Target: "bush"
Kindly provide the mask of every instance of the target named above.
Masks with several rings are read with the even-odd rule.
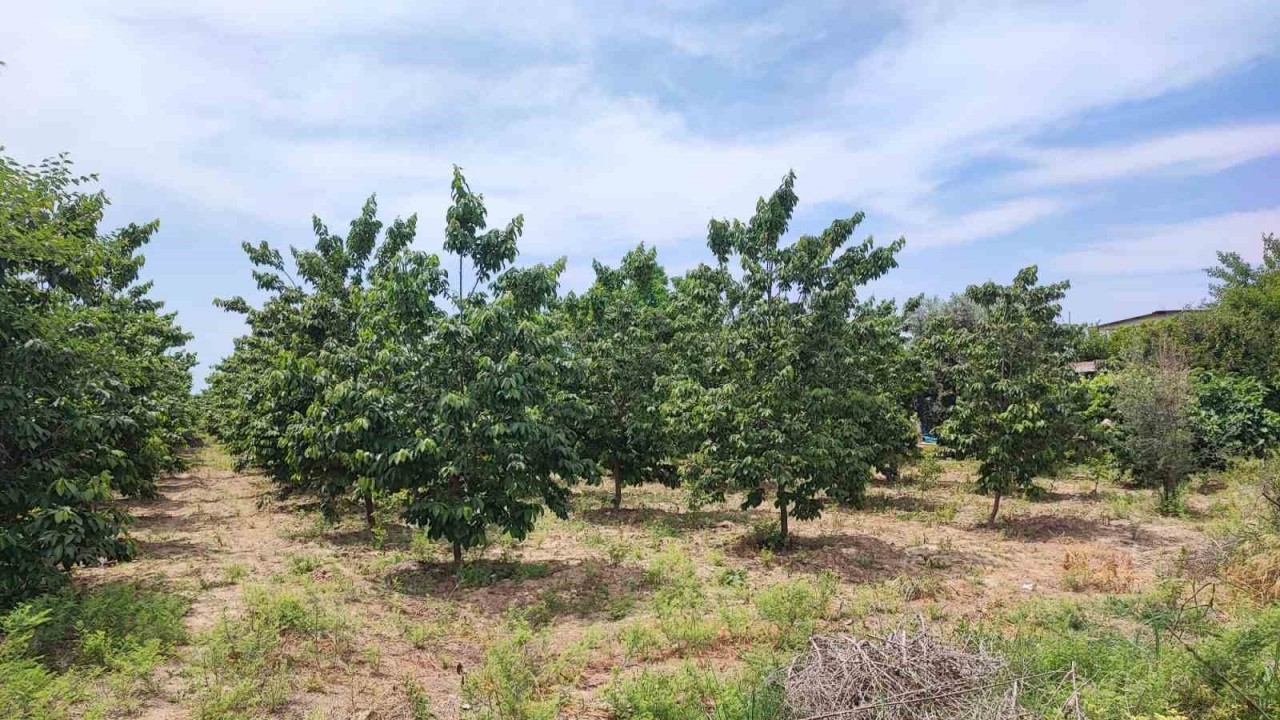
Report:
[[[1171,513],[1178,510],[1181,490],[1194,467],[1191,415],[1194,403],[1193,387],[1185,359],[1176,348],[1169,346],[1161,349],[1151,361],[1133,363],[1115,375],[1115,406],[1123,423],[1123,439],[1118,459],[1139,486],[1159,488],[1161,494],[1161,512]]]
[[[188,608],[187,600],[171,593],[134,584],[111,584],[85,592],[67,591],[34,599],[0,617],[0,717],[44,719],[64,718],[90,704],[92,712],[129,706],[139,688],[146,685],[153,670],[170,655],[173,646],[186,640],[181,620]],[[104,676],[109,692],[103,693],[92,680]]]
[[[506,720],[549,720],[556,717],[561,698],[547,692],[541,673],[546,669],[549,653],[544,639],[536,635],[527,624],[517,622],[510,625],[500,638],[486,649],[483,661],[479,668],[467,676],[463,688],[464,698],[475,706],[479,717]]]
[[[1020,696],[1023,706],[1034,712],[1055,713],[1071,691],[1070,683],[1062,684],[1062,672],[1075,668],[1085,715],[1096,720],[1129,720],[1134,717],[1179,714],[1197,718],[1259,720],[1268,716],[1256,708],[1275,708],[1280,700],[1280,681],[1272,670],[1280,645],[1280,607],[1273,607],[1226,624],[1217,636],[1193,634],[1210,629],[1194,617],[1174,634],[1170,631],[1169,610],[1182,606],[1181,589],[1175,586],[1128,602],[1032,603],[1004,619],[1017,627],[1011,636],[990,627],[974,636],[1009,660],[1009,676],[1043,676],[1027,681]],[[1134,634],[1135,622],[1144,629]]]
[[[614,717],[621,719],[666,720],[759,720],[782,717],[783,688],[774,678],[766,660],[763,667],[750,667],[730,678],[723,679],[711,670],[704,670],[688,662],[676,671],[643,670],[633,677],[616,679],[605,689],[605,696]]]
[[[285,640],[291,637],[322,638],[338,638],[343,628],[343,618],[332,610],[330,604],[315,594],[292,588],[271,588],[249,587],[244,591],[245,611],[239,618],[223,617],[213,629],[201,639],[191,667],[194,716],[203,720],[243,717],[257,712],[268,713],[281,707],[288,699],[290,688],[289,668],[291,660]]]
[[[818,621],[825,615],[834,591],[834,582],[830,580],[818,585],[806,578],[778,584],[760,591],[755,598],[755,606],[761,618],[772,625],[775,647],[797,647],[803,645],[813,633]]]
[[[1190,417],[1194,434],[1197,463],[1200,467],[1220,469],[1226,467],[1227,459],[1237,456],[1261,457],[1280,437],[1280,415],[1266,408],[1269,389],[1255,378],[1229,373],[1200,370],[1192,373],[1196,401]]]
[[[5,486],[0,498],[0,609],[61,587],[72,567],[130,558],[135,548],[122,534],[129,516],[107,504],[116,492],[132,496],[154,496],[157,475],[180,465],[177,454],[191,436],[195,413],[190,402],[190,374],[195,358],[181,349],[189,338],[157,301],[148,298],[149,284],[136,282],[143,258],[137,253],[158,227],[155,223],[128,226],[110,234],[98,234],[107,197],[79,190],[91,178],[75,177],[66,158],[47,161],[38,167],[23,167],[0,155],[0,379],[0,475]]]

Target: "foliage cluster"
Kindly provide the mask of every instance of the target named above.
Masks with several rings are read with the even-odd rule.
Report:
[[[1068,459],[1081,432],[1087,395],[1069,365],[1079,337],[1079,329],[1059,322],[1060,304],[1069,284],[1040,285],[1035,266],[1022,269],[1008,287],[991,282],[966,290],[964,307],[973,307],[973,312],[962,316],[954,313],[933,314],[913,345],[914,354],[926,358],[942,381],[934,387],[946,388],[953,400],[939,431],[944,442],[957,453],[980,461],[978,487],[994,496],[989,522],[995,522],[1002,496],[1029,488],[1034,478],[1052,471]]]
[[[791,174],[748,222],[712,221],[708,242],[718,264],[702,265],[671,284],[654,251],[642,246],[626,255],[617,269],[596,263],[596,282],[584,294],[557,297],[563,263],[512,268],[524,218],[488,231],[485,204],[456,169],[443,246],[459,260],[455,276],[432,254],[412,249],[418,219],[396,220],[383,235],[373,198],[343,238],[315,219],[315,250],[291,250],[296,280],[282,253],[266,244],[245,245],[259,287],[271,295],[260,308],[236,297],[218,303],[246,316],[250,331],[211,375],[205,399],[213,432],[245,462],[264,469],[285,492],[318,493],[331,514],[348,498],[363,498],[370,523],[379,494],[402,493],[405,519],[453,545],[455,564],[466,549],[486,543],[491,527],[521,539],[543,511],[567,514],[568,484],[613,475],[615,508],[621,505],[623,487],[646,481],[687,482],[699,500],[741,491],[746,507],[759,505],[772,493],[784,538],[790,517],[817,517],[823,495],[856,504],[875,469],[891,475],[916,444],[905,390],[909,377],[894,305],[861,298],[857,289],[891,269],[902,240],[878,249],[871,239],[846,247],[862,216],[836,221],[823,234],[782,242],[797,201]]]
[[[150,295],[151,285],[137,280],[144,261],[138,250],[156,233],[159,224],[130,225],[105,235],[99,229],[108,202],[105,195],[85,188],[94,178],[73,175],[70,162],[60,156],[32,168],[0,156],[0,479],[0,607],[58,587],[72,567],[131,557],[134,548],[124,535],[128,517],[108,504],[116,494],[152,497],[157,475],[180,465],[178,451],[188,443],[196,421],[190,398],[192,355],[182,350],[189,337]]]

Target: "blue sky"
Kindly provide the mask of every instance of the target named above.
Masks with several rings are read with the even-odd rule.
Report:
[[[1073,281],[1065,309],[1074,321],[1097,321],[1198,302],[1207,294],[1203,270],[1221,248],[1258,258],[1261,232],[1280,231],[1280,6],[1274,0],[1201,2],[764,2],[530,3],[143,1],[50,1],[9,8],[0,36],[0,145],[21,161],[69,151],[81,170],[97,172],[113,202],[110,224],[160,218],[162,231],[148,249],[146,274],[195,339],[202,377],[244,327],[210,304],[214,296],[255,295],[240,241],[308,245],[313,212],[337,230],[376,192],[384,219],[418,212],[421,247],[439,248],[452,163],[462,165],[499,223],[518,211],[527,217],[521,262],[569,257],[565,286],[577,290],[591,281],[591,258],[613,262],[641,240],[654,246],[673,273],[708,259],[704,230],[710,217],[746,217],[789,169],[797,171],[801,208],[792,229],[815,232],[836,217],[866,210],[865,232],[882,240],[907,237],[899,267],[872,288],[882,298],[949,293],[988,279],[1009,280],[1020,266],[1037,263],[1045,279]]]

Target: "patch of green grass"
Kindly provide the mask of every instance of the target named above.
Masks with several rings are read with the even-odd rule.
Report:
[[[306,555],[293,555],[288,558],[289,571],[293,574],[298,575],[306,575],[311,573],[323,565],[323,561],[315,557]]]
[[[1280,706],[1280,606],[1273,606],[1212,627],[1193,617],[1187,625],[1172,626],[1169,613],[1183,603],[1169,588],[1133,598],[1029,603],[971,633],[971,637],[1009,659],[1010,675],[1040,676],[1024,685],[1021,702],[1030,710],[1048,713],[1060,706],[1071,688],[1060,685],[1063,670],[1076,669],[1085,715],[1102,720],[1125,720],[1137,716],[1153,716],[1175,711],[1190,717],[1224,720],[1237,718],[1259,720]]]
[[[621,719],[672,720],[758,720],[781,717],[783,692],[772,669],[749,666],[740,672],[723,677],[712,670],[687,663],[675,671],[644,670],[633,676],[616,678],[606,689],[604,694],[613,716]]]
[[[185,641],[182,619],[189,606],[187,599],[167,591],[134,583],[112,583],[86,591],[66,591],[37,598],[0,616],[0,716],[49,720],[73,716],[100,716],[109,709],[126,711],[139,705],[144,697],[157,691],[150,677],[158,666],[171,656],[174,646]]]
[[[297,659],[291,641],[296,641],[299,648],[320,654],[316,641],[328,641],[323,654],[333,655],[344,636],[347,622],[331,601],[314,592],[290,586],[252,587],[244,589],[245,611],[237,618],[223,617],[212,630],[200,638],[188,672],[191,682],[189,693],[194,717],[204,720],[223,720],[272,713],[285,705],[291,690],[291,667]]]
[[[905,603],[902,593],[893,581],[870,585],[859,586],[854,592],[846,607],[846,614],[853,618],[862,618],[873,615],[895,614],[901,611]]]
[[[226,584],[235,584],[242,580],[247,574],[247,567],[239,563],[233,563],[224,568],[223,574]]]
[[[826,613],[835,589],[835,579],[828,574],[818,584],[806,578],[785,582],[766,588],[755,595],[754,604],[759,615],[770,627],[775,647],[797,647],[803,645],[814,632],[818,622]]]
[[[463,685],[463,698],[474,707],[475,717],[486,719],[517,720],[550,720],[556,716],[564,698],[546,680],[544,673],[549,664],[550,651],[544,638],[536,634],[527,624],[516,622],[509,625],[497,640],[487,648],[480,666],[467,675]]]
[[[634,659],[640,659],[648,657],[662,647],[663,643],[662,635],[655,627],[642,621],[634,621],[619,629],[618,638],[627,657]]]
[[[433,713],[430,698],[422,688],[411,678],[405,678],[403,687],[409,707],[411,717],[415,720],[432,720],[436,717]]]

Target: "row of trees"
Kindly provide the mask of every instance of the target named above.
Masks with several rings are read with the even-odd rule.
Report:
[[[245,247],[268,299],[257,309],[238,297],[219,304],[245,314],[250,330],[212,374],[205,398],[214,432],[247,463],[263,468],[286,491],[317,492],[333,513],[348,496],[362,499],[370,523],[377,494],[405,493],[405,519],[453,545],[455,559],[485,541],[489,525],[521,538],[544,509],[563,516],[568,510],[568,484],[612,478],[616,507],[626,486],[646,481],[686,482],[701,500],[741,491],[749,507],[772,499],[784,538],[791,517],[815,518],[825,496],[856,503],[875,469],[891,473],[916,444],[906,402],[907,358],[894,306],[859,297],[857,289],[891,269],[902,241],[878,248],[872,240],[850,242],[862,214],[836,221],[821,234],[783,242],[798,199],[791,174],[748,221],[712,221],[707,242],[715,259],[671,282],[651,249],[636,248],[615,269],[596,263],[596,282],[581,295],[557,296],[563,262],[512,269],[523,218],[489,230],[484,203],[456,169],[443,249],[457,257],[456,276],[435,256],[411,248],[418,218],[394,221],[383,234],[373,198],[343,238],[315,220],[316,248],[291,251],[298,278],[290,276],[282,253],[264,244]]]
[[[1040,284],[1035,266],[1020,271],[1009,286],[986,282],[946,301],[915,298],[903,308],[861,296],[857,290],[895,267],[902,240],[884,246],[851,240],[863,215],[837,220],[820,234],[785,240],[798,199],[790,173],[747,222],[711,220],[707,237],[713,260],[670,280],[652,250],[639,246],[615,268],[595,263],[596,281],[586,292],[561,298],[556,290],[564,262],[513,269],[523,218],[489,230],[483,200],[456,169],[443,247],[457,258],[456,276],[434,255],[412,249],[418,218],[394,221],[384,232],[372,198],[344,238],[315,220],[316,248],[292,251],[293,278],[281,253],[265,244],[244,246],[270,299],[257,309],[238,297],[220,304],[246,315],[250,331],[212,374],[206,397],[215,433],[246,462],[265,469],[285,491],[317,492],[333,514],[348,496],[362,499],[369,524],[378,494],[403,493],[406,520],[451,543],[458,563],[465,549],[483,544],[491,526],[521,538],[542,512],[567,513],[568,485],[611,478],[616,508],[627,486],[649,481],[686,485],[695,503],[740,494],[745,508],[772,502],[779,521],[772,541],[785,543],[792,518],[816,518],[827,500],[858,505],[873,473],[894,477],[901,462],[917,451],[916,415],[936,431],[948,453],[979,460],[978,487],[993,498],[989,522],[997,521],[1001,500],[1065,463],[1102,458],[1140,483],[1164,489],[1168,507],[1189,470],[1222,462],[1229,455],[1260,452],[1276,439],[1278,424],[1262,401],[1274,395],[1271,366],[1274,327],[1258,314],[1260,288],[1275,286],[1273,239],[1260,268],[1224,254],[1212,308],[1192,315],[1198,331],[1161,326],[1107,337],[1059,320],[1068,283]],[[1231,369],[1168,377],[1169,362],[1150,348],[1219,337],[1236,342]],[[1108,356],[1115,372],[1085,381],[1070,366],[1074,359]],[[1181,463],[1169,443],[1194,448],[1199,463]],[[1229,329],[1202,324],[1212,316]],[[1173,396],[1194,387],[1197,398]]]
[[[144,259],[138,252],[157,229],[157,224],[131,225],[105,235],[98,231],[108,199],[101,193],[81,189],[92,178],[75,176],[64,157],[31,168],[0,156],[0,607],[57,586],[71,567],[131,557],[134,548],[122,534],[129,517],[109,504],[114,495],[154,496],[156,475],[179,465],[178,450],[187,444],[197,421],[190,397],[193,356],[181,350],[189,338],[156,301],[149,298],[150,285],[136,281]]]
[[[1105,333],[1058,323],[1057,304],[1067,286],[1037,286],[1033,271],[1023,271],[1011,286],[981,285],[949,299],[916,299],[906,307],[905,324],[921,375],[914,406],[924,425],[935,430],[950,453],[981,459],[980,484],[994,494],[993,521],[1001,494],[1030,484],[1036,474],[1046,473],[1062,461],[1077,460],[1117,471],[1138,485],[1160,489],[1165,511],[1180,509],[1179,495],[1189,475],[1198,470],[1223,468],[1232,456],[1260,456],[1280,441],[1280,341],[1280,239],[1265,235],[1262,262],[1253,266],[1235,253],[1219,253],[1219,265],[1210,269],[1210,300],[1205,305],[1164,320],[1131,325]],[[1069,359],[1097,360],[1102,372],[1082,381],[1072,380]]]
[[[1108,457],[1138,483],[1164,488],[1167,501],[1195,467],[1218,467],[1231,455],[1261,453],[1280,437],[1277,329],[1280,323],[1280,243],[1268,235],[1261,266],[1223,254],[1207,309],[1104,336],[1058,322],[1066,284],[1041,285],[1032,266],[1006,286],[986,282],[946,301],[915,299],[903,309],[862,296],[859,290],[894,267],[902,242],[852,241],[862,214],[836,220],[821,234],[786,239],[798,198],[790,174],[748,221],[711,221],[708,263],[669,279],[652,248],[637,247],[615,269],[596,263],[596,282],[582,295],[557,293],[564,262],[513,268],[523,219],[490,230],[484,202],[455,170],[443,244],[458,268],[414,247],[417,216],[383,225],[372,197],[344,236],[315,221],[316,245],[285,254],[265,243],[244,246],[266,300],[258,308],[237,297],[218,304],[245,315],[249,330],[215,369],[199,402],[211,431],[246,463],[262,468],[285,491],[315,494],[333,514],[351,497],[362,502],[370,524],[378,496],[397,494],[407,521],[452,544],[456,561],[494,526],[519,538],[531,530],[541,512],[567,513],[570,484],[611,479],[617,507],[627,486],[649,481],[686,485],[697,502],[739,493],[748,507],[771,502],[778,515],[777,541],[785,542],[791,519],[816,517],[826,501],[857,504],[874,472],[891,478],[916,449],[915,415],[936,431],[949,452],[979,460],[979,486],[993,496],[992,521],[1002,498],[1066,461]],[[106,196],[86,190],[63,158],[28,167],[0,161],[0,546],[0,603],[55,586],[71,566],[129,557],[124,515],[109,504],[114,494],[149,496],[193,434],[187,337],[137,278],[155,223],[99,234]],[[1071,359],[1106,357],[1112,372],[1084,383],[1068,368]]]

